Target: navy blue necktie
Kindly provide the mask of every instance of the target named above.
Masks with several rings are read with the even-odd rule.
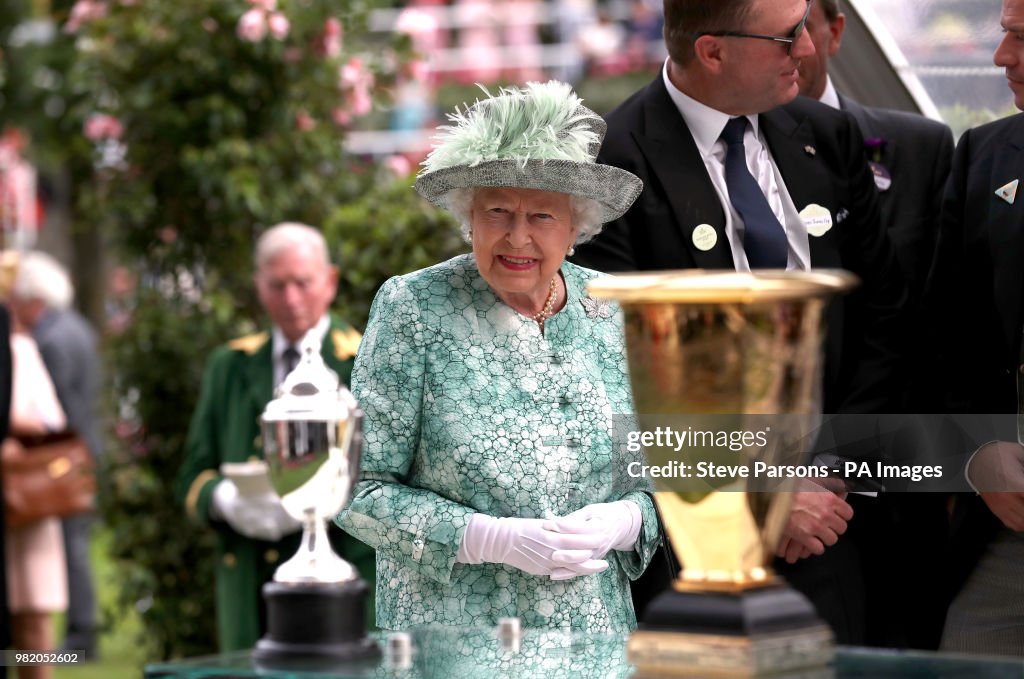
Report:
[[[293,345],[289,345],[282,353],[282,357],[284,362],[284,375],[285,377],[293,371],[299,362],[300,354],[298,350]]]
[[[743,139],[748,121],[746,117],[731,118],[720,136],[727,146],[725,165],[725,177],[731,203],[742,219],[745,227],[743,245],[751,269],[771,268],[786,269],[788,257],[788,246],[785,231],[772,210],[759,185],[748,169]]]

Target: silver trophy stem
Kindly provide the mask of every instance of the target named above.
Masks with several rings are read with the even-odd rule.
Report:
[[[282,583],[347,583],[353,581],[358,577],[354,567],[334,552],[328,539],[325,521],[316,518],[314,510],[309,508],[304,516],[302,541],[296,554],[275,570],[274,581]]]

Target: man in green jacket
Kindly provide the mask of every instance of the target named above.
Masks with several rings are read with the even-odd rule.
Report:
[[[272,578],[277,565],[297,552],[301,525],[284,511],[275,493],[251,497],[240,493],[235,483],[220,474],[221,463],[264,459],[260,437],[260,417],[273,392],[298,360],[298,348],[307,333],[317,333],[322,341],[322,355],[327,365],[347,384],[361,336],[357,331],[327,314],[336,293],[338,271],[330,262],[323,237],[318,230],[302,224],[284,223],[267,230],[257,242],[255,283],[261,304],[273,323],[272,330],[236,339],[214,351],[205,368],[199,401],[189,429],[184,462],[178,477],[178,495],[190,519],[208,523],[217,531],[216,600],[220,651],[251,648],[266,629],[261,587]],[[375,563],[373,550],[331,525],[328,530],[336,552],[353,564],[374,592]],[[366,610],[374,611],[372,600]]]

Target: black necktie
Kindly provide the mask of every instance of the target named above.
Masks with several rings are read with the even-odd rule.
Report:
[[[285,377],[292,372],[298,363],[300,355],[298,350],[294,346],[290,345],[283,351],[282,355],[285,370],[284,375]]]
[[[768,268],[786,269],[788,255],[788,246],[785,232],[768,203],[759,185],[747,167],[743,138],[748,121],[746,117],[731,118],[720,136],[727,146],[725,162],[725,177],[731,203],[745,223],[743,246],[751,269]]]

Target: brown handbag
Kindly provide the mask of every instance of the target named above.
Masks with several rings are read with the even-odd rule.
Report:
[[[61,432],[47,435],[12,437],[4,440],[2,459],[4,505],[6,524],[11,527],[20,527],[47,517],[64,517],[94,510],[96,494],[95,464],[85,442],[75,432]]]

